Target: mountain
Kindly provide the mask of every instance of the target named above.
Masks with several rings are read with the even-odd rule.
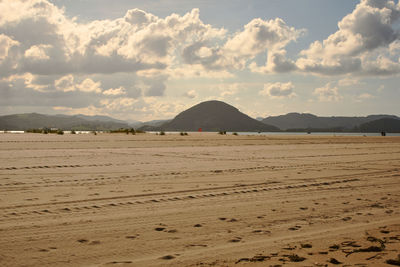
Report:
[[[42,128],[57,128],[65,130],[109,130],[123,128],[129,128],[129,125],[127,123],[111,121],[104,121],[84,118],[79,116],[57,115],[46,115],[35,113],[27,113],[25,114],[16,114],[12,115],[0,116],[0,130],[24,130]]]
[[[388,118],[384,118],[376,120],[375,120],[368,122],[362,124],[356,128],[358,131],[363,132],[383,132],[396,133],[400,133],[400,119]]]
[[[129,123],[129,125],[135,128],[139,128],[143,129],[148,128],[153,128],[158,127],[166,123],[171,121],[171,119],[167,120],[155,120],[143,122]]]
[[[275,116],[271,116],[264,119],[261,121],[264,123],[275,126],[283,130],[294,129],[317,129],[340,128],[346,130],[350,130],[364,123],[375,120],[385,118],[391,118],[395,119],[399,117],[391,115],[372,115],[365,117],[320,117],[312,114],[304,113],[289,113],[285,115]]]
[[[278,131],[280,130],[276,127],[264,124],[242,113],[236,108],[224,102],[214,100],[200,103],[180,113],[171,121],[164,124],[159,127],[160,129],[170,131],[196,131],[200,128],[204,131]]]
[[[116,119],[108,116],[98,115],[91,116],[80,114],[74,116],[80,118],[90,121],[95,121],[108,122],[112,122],[126,124],[127,122],[125,121]]]

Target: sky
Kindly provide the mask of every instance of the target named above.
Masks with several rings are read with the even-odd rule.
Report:
[[[107,115],[118,119],[144,121],[172,118],[182,111],[200,102],[214,99],[226,102],[254,118],[285,114],[290,112],[309,113],[322,116],[363,116],[371,114],[391,114],[400,116],[400,5],[398,1],[376,0],[194,0],[0,0],[0,115],[23,113]]]

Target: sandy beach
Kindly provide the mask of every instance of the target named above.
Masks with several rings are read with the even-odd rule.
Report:
[[[132,135],[118,134],[78,135],[0,134],[0,266],[390,266],[399,262],[400,242],[400,137],[298,136],[223,136],[213,133],[195,133],[188,136],[143,134]]]

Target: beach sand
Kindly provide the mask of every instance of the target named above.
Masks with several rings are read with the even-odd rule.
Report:
[[[0,134],[0,266],[390,266],[399,260],[400,246],[400,137],[288,136],[223,136],[213,133],[195,133],[188,136],[143,134],[132,135],[118,134],[78,135]]]

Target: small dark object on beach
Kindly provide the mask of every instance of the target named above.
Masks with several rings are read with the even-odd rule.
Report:
[[[293,255],[289,255],[288,257],[291,262],[300,262],[305,260],[306,258],[300,256],[296,254],[291,254]]]
[[[171,255],[167,255],[162,257],[159,259],[170,260],[175,258],[175,257]]]
[[[329,263],[331,263],[337,265],[343,263],[339,261],[334,258],[330,258]]]
[[[397,259],[390,259],[386,260],[386,263],[392,265],[396,266],[400,266],[400,254],[399,254]]]

